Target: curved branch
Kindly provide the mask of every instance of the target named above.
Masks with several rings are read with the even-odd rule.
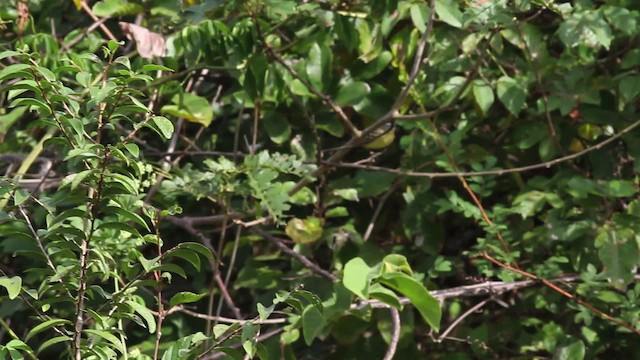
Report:
[[[392,337],[388,348],[383,360],[391,360],[394,358],[397,348],[398,343],[400,338],[401,324],[398,310],[395,308],[390,308],[390,312],[392,323]]]
[[[305,256],[294,251],[284,244],[282,240],[273,236],[266,231],[259,228],[255,227],[250,229],[252,231],[261,236],[273,244],[279,249],[285,253],[291,256],[300,262],[304,266],[316,273],[332,281],[338,281],[339,279],[337,276],[321,268],[317,265],[312,262],[307,258]]]

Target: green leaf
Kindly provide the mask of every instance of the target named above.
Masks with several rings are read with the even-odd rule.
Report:
[[[175,72],[170,68],[165,66],[154,64],[144,64],[140,70],[140,72],[151,72],[162,71]]]
[[[364,99],[366,95],[370,94],[371,88],[367,83],[358,81],[354,81],[348,83],[340,88],[336,96],[335,100],[336,104],[341,107],[345,107],[354,105],[358,103]]]
[[[405,256],[397,254],[389,254],[383,258],[382,263],[382,273],[397,272],[402,272],[412,276],[413,272]]]
[[[324,317],[320,311],[315,307],[309,304],[304,310],[302,314],[302,322],[303,336],[306,344],[310,346],[314,339],[314,338],[320,334],[325,325],[326,321]]]
[[[33,352],[29,346],[25,343],[22,341],[18,339],[12,339],[5,345],[7,349],[10,349],[23,351],[32,354]],[[25,359],[22,355],[18,353],[20,357],[16,357],[12,355],[12,359]]]
[[[279,145],[284,143],[290,138],[291,132],[291,126],[288,120],[283,116],[276,113],[265,117],[261,122],[270,138],[273,142]]]
[[[567,345],[557,347],[552,360],[582,360],[585,358],[586,352],[585,346],[582,340],[579,340]]]
[[[118,206],[106,206],[103,210],[104,213],[115,213],[130,221],[132,221],[141,226],[148,231],[150,230],[147,224],[141,216],[134,212],[130,211]]]
[[[621,98],[622,96],[623,101],[628,102],[634,100],[640,93],[640,76],[633,75],[625,77],[620,81],[619,86],[619,91]]]
[[[31,69],[31,65],[26,64],[22,64],[18,63],[20,64],[15,64],[7,66],[0,70],[0,80],[4,80],[4,79],[17,74],[23,71]]]
[[[322,130],[330,134],[335,137],[344,137],[344,125],[335,114],[330,114],[325,113],[317,115],[316,124],[317,129]]]
[[[43,331],[47,330],[47,329],[62,325],[70,325],[73,323],[66,319],[50,319],[33,327],[27,334],[24,341],[29,341],[32,337]]]
[[[144,306],[134,301],[129,300],[124,302],[128,305],[137,313],[144,319],[147,324],[147,328],[150,334],[154,333],[156,330],[156,322],[154,317],[150,310]]]
[[[637,30],[637,26],[636,15],[628,9],[621,7],[605,5],[602,8],[605,16],[609,23],[616,29],[630,36],[634,35]]]
[[[386,69],[391,62],[393,58],[393,54],[389,51],[382,51],[378,56],[368,63],[366,63],[359,61],[353,66],[352,71],[353,78],[366,80],[372,78],[379,74]]]
[[[378,300],[383,302],[395,308],[400,309],[403,307],[398,297],[395,292],[386,288],[378,283],[374,283],[370,285],[369,294],[370,298]]]
[[[497,96],[500,101],[509,111],[512,115],[517,117],[525,104],[526,92],[522,85],[517,80],[507,76],[503,76],[497,80]]]
[[[255,355],[257,350],[256,345],[257,339],[256,339],[260,329],[260,326],[251,322],[249,322],[244,325],[241,337],[242,346],[245,351],[249,357],[249,358],[253,358]]]
[[[175,105],[166,105],[161,108],[161,113],[172,115],[179,118],[183,118],[188,121],[201,124],[207,128],[213,120],[213,110],[208,100],[192,93],[182,93],[174,96],[172,101]]]
[[[150,119],[150,124],[153,129],[166,139],[170,139],[173,133],[174,129],[173,123],[165,117],[161,116],[152,116]]]
[[[230,325],[224,324],[218,324],[213,327],[213,336],[215,340],[229,331]]]
[[[424,319],[436,332],[439,331],[441,316],[441,310],[440,305],[436,299],[432,297],[425,287],[420,283],[406,274],[402,273],[383,273],[378,277],[378,281],[382,284],[391,288],[399,292],[408,298],[411,302],[418,310]]]
[[[152,259],[147,259],[142,256],[139,256],[138,259],[146,273],[148,273],[153,270],[153,269],[157,264],[158,266],[158,261],[159,257],[156,257]]]
[[[390,187],[396,177],[394,174],[362,170],[357,172],[356,177],[358,196],[361,198],[365,198],[379,195],[389,190]]]
[[[112,344],[114,348],[118,350],[121,354],[125,352],[123,345],[119,338],[107,331],[101,330],[89,329],[85,329],[84,332],[90,335],[93,335],[103,339]]]
[[[37,351],[37,353],[40,353],[51,346],[52,346],[59,343],[72,340],[71,337],[67,336],[58,336],[49,339],[43,342],[40,346]]]
[[[93,13],[97,16],[102,17],[115,17],[132,15],[136,15],[144,11],[144,9],[141,5],[123,0],[106,0],[102,1],[95,3],[92,9]]]
[[[358,18],[355,23],[359,41],[358,48],[360,55],[359,59],[365,63],[369,63],[375,60],[380,54],[383,48],[383,37],[380,29],[380,25],[363,19]]]
[[[306,64],[306,68],[307,76],[312,86],[319,91],[324,91],[329,85],[329,77],[331,69],[331,53],[329,49],[315,42],[311,47]]]
[[[272,305],[268,307],[266,307],[260,303],[257,304],[257,309],[259,316],[260,321],[263,321],[267,319],[275,309],[275,304]]]
[[[473,95],[476,103],[485,116],[493,104],[495,99],[494,95],[493,90],[489,84],[482,80],[475,80],[472,85]]]
[[[640,265],[640,251],[638,242],[631,231],[618,230],[608,226],[603,226],[598,232],[596,239],[596,246],[599,248],[598,255],[605,268],[605,275],[611,279],[614,286],[621,288],[633,280],[634,269]]]
[[[129,153],[135,158],[138,158],[139,156],[139,148],[136,144],[130,143],[126,143],[128,144],[124,144],[124,146]]]
[[[0,285],[6,289],[8,293],[9,299],[14,300],[20,293],[22,282],[22,278],[18,276],[10,277],[2,276],[0,279]]]
[[[142,236],[134,227],[126,223],[122,222],[103,222],[103,223],[99,225],[97,229],[99,230],[104,229],[108,229],[120,231],[128,233],[138,238],[141,238]]]
[[[175,264],[167,263],[160,265],[156,266],[151,270],[158,271],[166,271],[174,273],[180,275],[182,278],[187,279],[187,275],[185,270],[181,267]]]
[[[350,260],[344,267],[343,282],[344,286],[349,290],[363,299],[367,300],[369,296],[370,273],[372,269],[366,264],[362,258],[357,257]]]
[[[51,108],[44,102],[37,99],[31,98],[19,98],[11,102],[11,107],[27,106],[31,107],[32,111],[34,109],[39,112],[43,116],[49,116],[51,113]]]
[[[207,293],[195,294],[187,291],[183,291],[176,294],[170,299],[170,308],[181,304],[197,302],[198,301],[207,295]]]
[[[425,32],[427,27],[427,23],[430,17],[429,12],[430,14],[429,7],[424,3],[413,3],[410,9],[410,16],[412,21],[414,25],[421,33]]]
[[[91,74],[87,72],[81,71],[75,75],[75,77],[79,84],[86,88],[88,88],[91,84]]]
[[[188,353],[192,346],[192,340],[195,335],[191,335],[181,338],[173,343],[163,354],[161,360],[180,360],[185,358],[187,353]]]
[[[628,180],[612,180],[603,184],[602,188],[603,192],[606,196],[615,197],[630,197],[634,195],[639,191],[634,181]]]
[[[29,199],[30,195],[30,194],[21,188],[18,188],[14,193],[14,203],[17,207],[18,206],[22,204],[27,200]]]
[[[463,13],[459,10],[457,2],[453,0],[436,0],[435,7],[435,11],[438,16],[439,20],[440,20],[454,27],[458,28],[462,28],[463,22]]]
[[[187,261],[192,264],[197,271],[200,271],[200,267],[201,263],[198,253],[188,249],[177,249],[173,249],[165,255],[167,258],[172,257],[179,257]]]
[[[11,50],[7,50],[0,52],[0,60],[4,59],[8,57],[26,57],[27,55],[20,52],[15,51]]]
[[[608,50],[614,37],[614,36],[609,26],[602,16],[601,11],[587,10],[573,12],[565,21],[560,24],[557,32],[559,37],[566,47],[571,48],[583,45],[587,47],[595,48],[603,47]]]
[[[320,298],[315,294],[309,291],[299,289],[295,291],[294,290],[293,295],[306,299],[311,305],[312,305],[321,313],[325,312],[324,311],[324,307]]]
[[[22,117],[28,108],[26,105],[21,107],[17,107],[5,114],[0,115],[0,134],[6,134],[14,123]]]
[[[189,249],[198,253],[202,255],[208,259],[212,259],[214,258],[212,253],[208,248],[201,244],[193,242],[184,242],[177,246],[180,248]]]

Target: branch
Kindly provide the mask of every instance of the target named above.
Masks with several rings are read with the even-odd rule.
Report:
[[[261,335],[256,338],[256,342],[261,342],[267,339],[279,334],[284,331],[284,326],[273,330]],[[223,358],[229,355],[225,352],[219,351],[221,352],[216,352],[208,356],[203,358],[203,360],[211,360]],[[228,347],[235,349],[240,348],[242,344],[239,342]]]
[[[392,360],[396,352],[398,343],[399,341],[401,328],[401,324],[398,310],[395,308],[390,308],[390,311],[392,323],[392,337],[388,348],[383,360]]]
[[[237,324],[243,325],[249,322],[261,324],[279,324],[287,322],[287,318],[280,318],[266,319],[261,321],[247,320],[217,316],[213,316],[192,311],[181,306],[175,306],[165,313],[170,314],[174,312],[180,312],[196,318],[230,324]],[[155,312],[151,311],[154,314],[155,316]]]
[[[434,340],[439,343],[443,341],[456,326],[460,323],[467,317],[474,312],[475,312],[484,306],[487,302],[491,300],[491,298],[487,298],[472,307],[459,316],[448,326],[446,330],[442,332],[443,333]]]
[[[606,320],[607,320],[625,328],[639,335],[640,335],[640,331],[632,325],[605,313],[601,310],[559,287],[548,280],[539,277],[523,270],[515,268],[492,257],[486,253],[481,254],[482,257],[499,266],[510,271],[514,272],[531,279],[540,282],[547,287],[564,296]]]
[[[89,7],[86,2],[87,1],[81,1],[82,9],[96,22],[100,21],[99,20],[99,19],[93,12]],[[117,39],[104,23],[99,22],[98,25],[104,33],[108,36],[110,40],[117,41]]]
[[[386,172],[404,176],[413,177],[443,178],[460,177],[487,176],[500,176],[508,174],[525,172],[543,168],[547,169],[555,165],[581,157],[593,151],[598,150],[611,143],[640,126],[640,119],[609,138],[603,141],[576,153],[545,162],[536,164],[506,169],[465,172],[426,172],[406,171],[376,166],[336,162],[325,161],[326,166],[353,168]]]
[[[430,291],[431,296],[440,301],[453,298],[471,297],[489,295],[495,295],[541,284],[537,278],[536,280],[526,280],[514,282],[488,281],[482,283],[462,286],[447,289]],[[363,300],[351,305],[351,309],[361,309],[368,306],[375,308],[388,308],[389,305],[378,300]],[[568,274],[544,281],[551,283],[571,283],[581,281],[580,275],[575,274]],[[401,297],[399,302],[404,305],[410,304],[409,298]],[[635,280],[640,282],[640,275],[636,275]]]
[[[273,244],[279,249],[285,253],[291,256],[300,262],[303,266],[324,277],[332,281],[338,281],[339,279],[337,276],[321,268],[317,265],[312,262],[307,258],[305,256],[294,251],[284,244],[282,239],[277,238],[273,236],[266,231],[259,228],[255,227],[250,229],[250,230],[263,237],[267,240]]]

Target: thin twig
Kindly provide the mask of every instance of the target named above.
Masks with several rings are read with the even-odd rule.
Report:
[[[215,316],[204,314],[199,313],[185,308],[181,306],[177,306],[167,311],[167,315],[176,312],[180,312],[196,318],[203,319],[210,321],[214,321],[220,323],[235,324],[239,324],[243,325],[249,322],[254,322],[260,324],[281,324],[287,322],[287,318],[282,318],[266,319],[261,321],[247,320],[245,319],[231,318],[220,316]]]
[[[443,341],[448,336],[450,332],[454,330],[456,326],[460,323],[467,317],[481,308],[489,301],[491,300],[491,298],[487,298],[472,307],[459,316],[448,326],[446,330],[443,331],[441,335],[434,340],[439,343]]]
[[[94,21],[94,23],[87,28],[79,35],[67,43],[62,46],[62,51],[67,51],[71,48],[78,43],[96,28],[100,26],[109,19],[108,17],[104,17]]]
[[[154,276],[156,283],[156,293],[158,310],[157,313],[157,317],[156,338],[153,355],[153,359],[157,360],[159,352],[162,335],[162,326],[166,313],[162,299],[162,282],[161,271],[154,271]],[[157,245],[158,259],[157,261],[158,265],[162,265],[162,243],[159,230],[159,219],[156,214],[152,220],[154,227]]]
[[[384,356],[382,360],[391,360],[394,358],[397,348],[398,343],[400,338],[401,326],[400,318],[398,310],[395,308],[389,308],[390,312],[392,324],[392,336],[387,351]]]
[[[367,241],[370,237],[373,231],[375,224],[380,213],[386,202],[392,193],[396,191],[400,182],[396,182],[380,199],[371,219],[363,236],[363,241]]]
[[[226,286],[220,275],[219,271],[215,271],[213,275],[215,281],[224,299],[228,306],[237,318],[242,318],[240,310],[235,304],[231,296],[230,295]]]
[[[241,225],[236,227],[236,232],[232,251],[224,281],[224,287],[228,287],[235,262],[240,241],[242,229]],[[221,304],[220,302],[216,312],[216,316],[219,316],[221,311]],[[224,226],[223,229],[227,229]],[[221,253],[223,251],[218,251]]]
[[[283,240],[271,235],[266,231],[257,227],[249,229],[252,231],[261,236],[273,244],[282,251],[287,254],[291,256],[300,262],[303,266],[324,277],[332,281],[338,281],[339,279],[337,276],[321,268],[317,265],[312,262],[307,258],[303,255],[296,252],[291,249],[283,243]]]
[[[87,1],[81,1],[81,5],[83,10],[95,21],[98,21],[99,19],[93,12],[89,7],[86,2]],[[113,34],[106,26],[104,23],[99,23],[99,25],[98,25],[109,38],[110,40],[117,41],[117,39]]]
[[[258,342],[262,342],[265,340],[281,333],[284,331],[284,327],[281,327],[270,331],[257,337],[256,340]],[[206,360],[213,360],[222,358],[228,356],[228,354],[224,352],[217,352],[201,359]],[[242,343],[237,343],[230,346],[232,348],[236,349],[241,347]]]

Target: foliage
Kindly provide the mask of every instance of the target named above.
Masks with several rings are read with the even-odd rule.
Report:
[[[640,6],[629,0],[559,2],[534,0],[424,1],[400,0],[299,2],[290,0],[176,1],[105,0],[96,2],[23,0],[0,3],[0,228],[0,357],[100,359],[309,358],[601,358],[640,353],[639,217],[637,125]]]

